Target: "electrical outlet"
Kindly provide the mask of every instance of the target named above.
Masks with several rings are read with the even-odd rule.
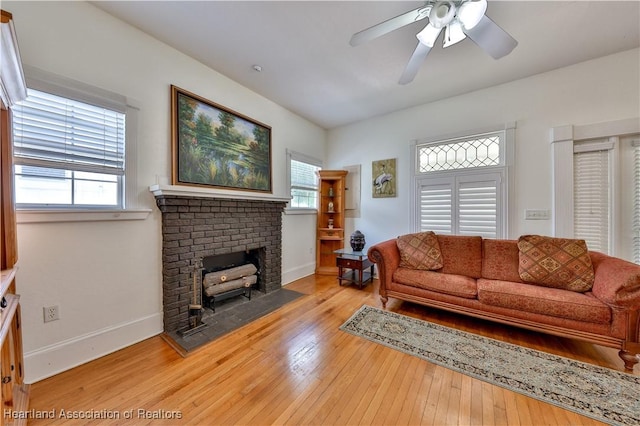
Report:
[[[44,323],[52,321],[59,320],[59,306],[55,305],[53,306],[45,307],[43,308],[44,318]]]

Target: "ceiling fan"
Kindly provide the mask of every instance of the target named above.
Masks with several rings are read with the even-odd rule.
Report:
[[[517,46],[517,41],[485,15],[487,4],[487,0],[453,0],[433,1],[426,1],[425,5],[390,19],[354,34],[350,41],[351,46],[355,46],[374,39],[414,22],[428,18],[429,23],[416,36],[419,42],[400,78],[399,83],[406,84],[412,81],[416,75],[422,63],[435,43],[437,38],[444,29],[444,36],[443,47],[447,47],[459,42],[468,37],[496,60],[510,53]]]

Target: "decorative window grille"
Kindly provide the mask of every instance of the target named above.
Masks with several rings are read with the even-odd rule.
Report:
[[[454,170],[501,165],[501,149],[500,136],[495,134],[459,141],[439,143],[435,145],[424,145],[418,147],[418,170],[420,173],[449,170]]]

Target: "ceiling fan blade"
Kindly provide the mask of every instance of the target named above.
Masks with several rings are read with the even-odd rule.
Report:
[[[495,59],[498,59],[508,54],[517,46],[518,42],[488,17],[484,15],[477,25],[469,30],[464,30],[465,34],[475,43]]]
[[[399,80],[399,84],[405,85],[413,81],[419,70],[421,65],[425,59],[432,47],[426,45],[422,43],[418,43],[418,44],[409,61],[405,68],[405,69]]]
[[[429,16],[431,6],[427,5],[405,13],[373,26],[354,34],[350,41],[350,46],[356,46],[386,34],[392,31],[412,23],[423,19]]]

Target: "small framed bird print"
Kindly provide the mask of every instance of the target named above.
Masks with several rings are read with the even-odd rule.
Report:
[[[396,197],[396,158],[392,159],[378,160],[372,162],[372,194],[373,198],[383,198]]]

